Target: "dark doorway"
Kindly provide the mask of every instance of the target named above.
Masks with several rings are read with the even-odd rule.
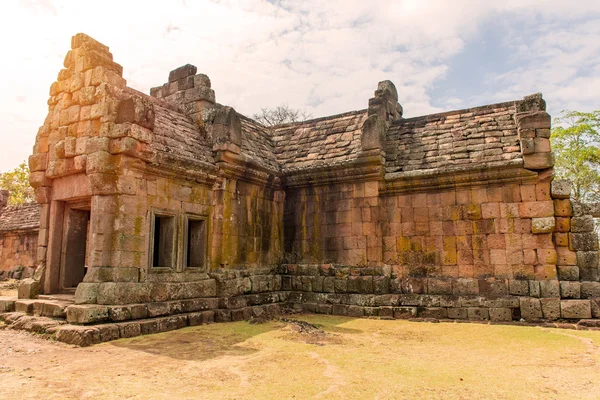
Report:
[[[74,291],[78,284],[82,282],[86,272],[87,264],[87,255],[90,219],[90,211],[88,207],[79,205],[75,207],[67,206],[65,212],[63,234],[61,264],[60,283],[61,291],[66,292],[70,292]]]

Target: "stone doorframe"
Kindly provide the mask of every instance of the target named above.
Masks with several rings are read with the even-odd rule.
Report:
[[[51,201],[50,206],[50,213],[47,264],[44,285],[44,293],[51,294],[68,292],[73,293],[78,283],[82,281],[84,276],[84,266],[86,262],[88,250],[88,223],[90,219],[91,198],[60,201]],[[80,271],[73,271],[72,265],[69,265],[69,260],[83,264]],[[73,253],[76,260],[72,258]]]

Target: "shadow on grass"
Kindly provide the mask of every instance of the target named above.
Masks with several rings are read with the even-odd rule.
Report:
[[[247,321],[220,323],[184,328],[179,330],[114,341],[110,345],[142,352],[184,360],[202,361],[227,356],[248,356],[261,350],[243,343],[253,337],[270,332],[283,330],[287,324],[276,319],[261,324],[252,324]],[[347,328],[338,326],[354,318],[327,315],[309,314],[293,314],[287,318],[303,321],[307,320],[327,333],[340,334],[360,334],[362,330]]]

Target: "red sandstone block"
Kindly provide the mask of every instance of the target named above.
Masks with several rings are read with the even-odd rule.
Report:
[[[537,258],[539,263],[541,264],[556,265],[557,263],[557,253],[555,249],[543,249],[539,248],[536,250],[537,254]]]
[[[506,241],[504,235],[500,234],[489,234],[487,238],[488,248],[493,249],[505,249],[506,247]]]
[[[488,202],[487,188],[474,188],[472,189],[471,190],[471,198],[473,203],[475,203],[479,204]]]
[[[507,265],[494,265],[494,277],[497,279],[511,279],[513,278],[513,274],[511,266]]]
[[[373,223],[363,223],[362,226],[363,235],[368,236],[375,237],[377,232],[376,231],[376,227],[377,225]]]
[[[536,201],[536,190],[535,185],[521,185],[520,188],[522,201],[527,202]]]
[[[463,215],[465,219],[474,220],[482,219],[481,218],[481,208],[480,204],[471,204],[463,206]]]
[[[507,262],[506,250],[502,249],[491,249],[490,252],[490,263],[494,265],[505,265]]]
[[[569,237],[568,233],[553,233],[553,240],[554,244],[558,247],[568,247],[569,245]]]
[[[488,187],[487,190],[488,202],[502,202],[503,200],[503,194],[502,187],[496,187],[498,186],[494,187]]]
[[[427,204],[427,194],[425,193],[415,193],[417,194],[412,194],[411,197],[412,205],[415,207],[425,207]]]
[[[459,264],[458,267],[458,272],[460,277],[463,278],[473,278],[474,274],[474,267],[473,265],[463,264]]]
[[[532,232],[531,225],[531,219],[525,218],[516,218],[514,219],[513,220],[513,232],[519,234],[530,233]]]
[[[495,232],[495,227],[494,220],[492,219],[485,219],[483,220],[479,220],[473,221],[473,232],[476,234],[491,234]]]
[[[486,235],[482,234],[475,234],[477,235],[472,235],[472,245],[473,249],[486,249],[488,248]]]
[[[533,265],[513,265],[515,266],[511,266],[512,270],[513,277],[515,277],[521,279],[535,279],[535,270]]]
[[[518,265],[523,264],[524,256],[523,251],[519,249],[507,249],[507,264],[512,265]]]
[[[563,265],[561,266],[570,265],[577,265],[577,261],[576,252],[572,251],[566,247],[559,247],[555,249],[557,254],[558,259],[557,261],[557,265]]]
[[[353,222],[352,225],[352,235],[354,236],[363,235],[363,223],[361,222]]]
[[[570,217],[558,217],[556,218],[555,219],[555,232],[568,233],[570,230],[571,224]]]
[[[414,214],[413,210],[415,210],[411,207],[401,207],[400,209],[401,217],[401,221],[406,222],[413,222],[414,220]]]
[[[486,219],[495,218],[499,218],[500,216],[500,210],[499,203],[483,203],[485,204],[481,204],[481,212],[482,218]]]
[[[550,280],[557,279],[557,274],[556,265],[538,265],[534,266],[534,272],[536,280]]]
[[[443,221],[442,224],[443,235],[449,236],[453,236],[455,235],[454,224],[452,221]]]
[[[441,221],[443,218],[443,207],[439,206],[432,206],[428,208],[429,210],[429,219],[430,221],[434,220]]]
[[[415,235],[415,223],[413,222],[403,222],[402,224],[401,222],[401,227],[402,235],[407,236],[411,236]]]
[[[429,208],[425,207],[416,207],[413,209],[414,215],[414,221],[417,222],[425,222],[429,221]]]
[[[398,196],[397,199],[398,207],[412,207],[412,200],[411,195],[400,195],[402,196]]]
[[[441,193],[440,196],[440,204],[445,206],[448,205],[455,205],[456,203],[456,193],[453,189],[452,191],[446,191]]]
[[[424,235],[429,233],[429,222],[416,222],[415,225],[415,234],[418,235]]]
[[[537,254],[536,250],[532,249],[524,249],[523,252],[523,263],[527,265],[533,265],[537,264]]]
[[[536,200],[541,201],[551,200],[550,183],[548,182],[542,182],[544,183],[540,183],[536,184]]]
[[[496,223],[498,233],[512,233],[514,232],[513,225],[513,219],[500,218],[496,220],[497,224]]]
[[[471,249],[461,249],[457,251],[458,255],[458,264],[461,265],[473,265],[473,250]]]
[[[379,184],[376,180],[375,182],[365,182],[365,197],[375,197],[379,195]]]
[[[485,279],[490,277],[493,276],[494,272],[494,266],[490,264],[489,263],[481,263],[477,265],[474,265],[473,278],[478,279]]]
[[[459,221],[454,221],[454,228],[457,235],[472,235],[473,233],[473,228],[472,221],[468,221],[458,220]]]
[[[429,223],[429,234],[433,236],[443,235],[443,223],[440,221],[432,221],[430,222]]]
[[[532,202],[523,202],[519,204],[519,213],[520,217],[525,218],[530,218],[549,217],[554,216],[554,205],[552,201],[534,201]]]
[[[412,251],[419,252],[423,251],[423,236],[414,236],[410,238],[410,247]]]
[[[564,217],[568,217],[572,216],[572,212],[570,200],[568,199],[555,199],[554,202],[554,215]]]
[[[365,196],[365,183],[355,183],[353,187],[353,191],[355,199],[356,198],[360,198]]]
[[[471,202],[471,194],[469,190],[457,190],[456,193],[456,203],[465,205],[466,204],[470,204]]]
[[[511,184],[509,185],[504,185],[503,188],[503,201],[506,203],[516,202],[520,202],[521,200],[520,189],[519,185],[515,184]]]
[[[457,278],[460,276],[459,273],[459,266],[457,265],[443,265],[441,275],[444,277]]]
[[[499,203],[500,213],[500,217],[503,218],[518,218],[519,216],[519,203],[501,203],[500,205]]]
[[[440,193],[428,193],[427,196],[427,206],[436,206],[441,204],[441,197]]]
[[[489,266],[490,264],[490,253],[488,249],[482,248],[480,249],[473,249],[473,263],[475,266],[484,265]]]
[[[469,235],[458,235],[460,236],[456,236],[456,245],[457,249],[462,250],[468,250],[472,249],[472,237]]]
[[[442,208],[442,220],[454,221],[462,219],[462,208],[459,206],[446,206]]]

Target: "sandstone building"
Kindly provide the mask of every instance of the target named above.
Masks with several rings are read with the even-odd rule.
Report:
[[[169,73],[168,81],[146,95],[126,86],[121,66],[114,61],[108,48],[84,34],[76,34],[56,82],[51,85],[48,116],[39,131],[29,164],[37,201],[41,205],[37,257],[42,272],[19,292],[24,297],[74,292],[74,304],[59,312],[72,324],[95,324],[86,331],[93,342],[210,321],[238,320],[286,305],[314,312],[358,316],[492,319],[496,321],[600,318],[600,292],[597,238],[592,230],[596,207],[571,203],[566,182],[553,181],[553,155],[550,148],[550,118],[539,93],[520,100],[406,119],[391,81],[380,82],[364,110],[268,128],[216,102],[210,79],[188,64]],[[29,313],[45,309],[32,299],[14,305]]]

